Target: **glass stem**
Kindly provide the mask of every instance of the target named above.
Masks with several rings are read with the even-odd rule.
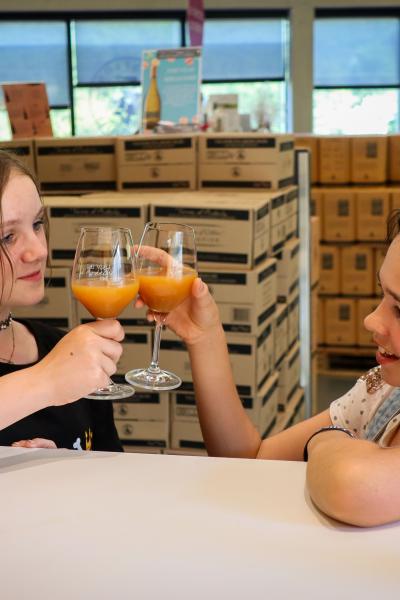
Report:
[[[160,347],[161,335],[163,324],[158,320],[156,321],[155,334],[153,348],[152,358],[151,363],[148,370],[153,373],[159,373],[160,369],[158,364],[159,362],[159,353]]]

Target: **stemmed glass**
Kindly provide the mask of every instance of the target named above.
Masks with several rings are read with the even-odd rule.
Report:
[[[156,316],[153,352],[150,366],[146,369],[135,369],[130,371],[125,375],[125,379],[134,386],[158,391],[175,389],[181,385],[182,381],[176,374],[160,369],[159,364],[159,351],[162,327],[168,313],[180,304],[189,296],[193,282],[197,275],[197,264],[194,229],[190,226],[170,223],[151,222],[146,224],[137,253],[137,261],[140,297]]]
[[[116,318],[123,310],[137,295],[139,284],[136,274],[135,263],[135,251],[130,229],[109,227],[83,227],[81,231],[76,251],[73,268],[71,285],[73,294],[82,305],[97,319]],[[126,398],[134,394],[134,387],[124,384],[116,384],[110,379],[109,385],[99,389],[88,395],[87,398],[112,400]]]

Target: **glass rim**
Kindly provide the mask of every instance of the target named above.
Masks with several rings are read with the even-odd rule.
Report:
[[[187,224],[182,224],[173,222],[157,221],[150,221],[145,224],[144,230],[152,228],[157,229],[161,226],[169,227],[169,228],[173,229],[174,227],[180,229],[186,229],[192,231],[193,233],[195,232],[194,227]]]
[[[132,235],[132,231],[131,229],[126,227],[108,226],[84,226],[80,227],[80,229],[81,234],[85,231],[91,232],[102,231],[121,231],[128,232]]]

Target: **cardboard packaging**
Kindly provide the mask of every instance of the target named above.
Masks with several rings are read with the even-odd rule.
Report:
[[[352,295],[372,295],[374,292],[374,271],[373,273],[374,263],[373,259],[374,257],[373,250],[370,246],[356,245],[343,247],[341,250],[341,284],[340,289],[343,294]]]
[[[356,136],[351,138],[351,183],[384,183],[387,178],[387,165],[388,141],[386,136]]]
[[[119,195],[118,200],[114,195],[110,198],[106,193],[104,197],[96,196],[84,196],[80,197],[64,196],[45,196],[43,200],[48,212],[50,224],[50,233],[49,248],[51,263],[55,266],[72,266],[81,228],[86,227],[110,226],[131,228],[134,241],[139,240],[145,224],[148,219],[148,204],[146,200],[130,194]]]
[[[198,138],[197,134],[142,134],[128,137],[118,137],[116,142],[117,172],[118,190],[125,191],[184,190],[195,190],[197,186],[197,152]]]
[[[274,346],[272,324],[269,324],[259,336],[231,333],[226,334],[228,350],[236,386],[240,396],[254,396],[262,386],[272,371]],[[179,338],[170,331],[164,331],[161,340],[160,364],[162,368],[177,374],[183,380],[181,391],[193,391],[193,382],[190,361],[186,348]]]
[[[354,241],[356,237],[355,195],[351,188],[340,188],[330,189],[324,188],[323,193],[323,220],[322,239],[325,241]]]
[[[167,194],[151,197],[150,212],[150,220],[188,224],[195,228],[198,264],[200,268],[211,266],[248,269],[256,266],[265,260],[269,252],[270,236],[270,216],[272,199],[282,194],[277,193],[255,194],[193,193]]]
[[[318,183],[319,169],[319,139],[317,136],[309,134],[294,134],[295,148],[306,148],[310,150],[311,156],[311,183]]]
[[[279,377],[279,373],[275,370],[265,383],[258,395],[261,401],[259,423],[259,431],[262,438],[267,437],[276,423],[278,409],[279,387],[278,389]]]
[[[279,373],[279,380],[278,384],[279,388],[278,410],[284,410],[298,388],[300,376],[300,345],[298,342],[292,347],[283,361]]]
[[[380,302],[380,298],[361,298],[357,299],[356,312],[356,321],[357,325],[356,336],[356,341],[357,345],[364,346],[377,346],[372,340],[372,333],[366,330],[364,326],[364,321],[365,317],[371,313],[376,309]]]
[[[289,346],[288,337],[288,306],[285,302],[281,304],[278,304],[276,312],[274,316],[273,332],[274,338],[274,364],[275,368],[278,368],[284,357]]]
[[[311,236],[311,286],[314,286],[318,282],[320,275],[320,240],[321,236],[320,229],[320,219],[316,216],[312,216],[310,220]]]
[[[316,216],[320,218],[321,229],[322,231],[322,227],[323,205],[322,207],[323,199],[323,193],[320,188],[313,187],[311,188],[310,211],[310,217]]]
[[[113,406],[114,418],[135,421],[160,421],[169,422],[169,394],[166,392],[147,392],[140,390],[135,390],[135,394],[130,398],[119,401],[114,401]]]
[[[318,297],[319,291],[318,286],[315,286],[311,292],[311,352],[315,352],[318,348],[319,334],[319,329],[321,326],[322,320],[322,316],[319,311],[320,310],[319,295]]]
[[[319,182],[323,184],[346,184],[350,182],[350,138],[345,136],[323,136],[319,138]]]
[[[400,209],[400,188],[396,187],[392,187],[394,188],[389,188],[390,192],[390,212],[396,209]]]
[[[317,339],[318,345],[325,345],[326,341],[325,340],[325,300],[319,296],[318,303],[318,320]]]
[[[273,259],[268,259],[257,267],[248,271],[230,269],[217,269],[213,267],[203,268],[199,271],[199,275],[208,286],[210,291],[218,305],[221,320],[225,331],[247,333],[257,335],[270,323],[276,308],[277,298],[277,261]]]
[[[386,238],[386,221],[389,214],[390,198],[390,194],[388,188],[384,189],[375,189],[357,190],[355,195],[356,201],[356,238],[361,241],[371,241],[369,240],[384,241]]]
[[[388,177],[391,182],[400,182],[400,135],[389,135],[388,138],[388,147],[389,161],[388,159],[389,168]]]
[[[277,260],[277,284],[278,302],[287,302],[290,295],[296,287],[298,283],[299,273],[299,262],[300,240],[295,238],[285,243],[281,251],[274,256]]]
[[[356,301],[352,298],[326,298],[324,304],[325,326],[324,339],[326,344],[331,345],[355,345],[356,341]]]
[[[70,329],[77,324],[76,307],[74,300],[71,293],[71,286],[70,269],[66,268],[52,268],[45,271],[45,287],[43,299],[37,304],[33,306],[20,306],[13,309],[13,315],[16,317],[33,319],[42,321],[50,325],[64,329]]]
[[[319,289],[321,294],[336,294],[340,293],[340,247],[322,244],[320,248],[320,270]]]
[[[245,188],[256,190],[262,189],[271,190],[284,188],[294,183],[294,140],[292,135],[277,135],[257,133],[211,133],[199,135],[199,189],[214,189],[229,188],[238,190]]]
[[[72,137],[70,138],[35,138],[35,151],[37,171],[43,192],[55,192],[59,193],[116,190],[115,137]]]
[[[117,374],[123,376],[129,371],[136,368],[145,368],[150,365],[152,350],[152,332],[153,328],[148,327],[147,329],[129,328],[129,327],[125,329],[125,336],[122,344],[123,348],[123,352],[117,364]]]
[[[205,446],[199,422],[197,421],[185,421],[173,420],[171,424],[171,438],[170,445],[172,449],[204,449]]]
[[[32,173],[36,173],[36,168],[34,150],[34,146],[33,139],[23,139],[19,138],[14,140],[0,141],[0,149],[7,152],[14,154],[29,168]]]
[[[298,340],[299,336],[300,323],[299,320],[300,316],[299,313],[300,299],[298,286],[288,298],[288,344],[290,348],[294,342]]]
[[[115,423],[119,438],[125,446],[138,449],[142,448],[167,448],[169,441],[169,425],[168,421],[140,421],[125,419],[115,419]]]
[[[379,281],[378,275],[386,254],[386,246],[374,248],[374,278],[375,283],[374,292],[376,296],[382,296],[382,290],[380,286]]]

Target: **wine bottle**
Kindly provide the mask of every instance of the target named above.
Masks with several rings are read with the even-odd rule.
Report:
[[[145,130],[154,129],[160,120],[161,110],[161,100],[157,84],[157,72],[158,66],[157,62],[153,60],[151,66],[151,71],[150,82],[147,95],[144,104],[144,113],[143,126]]]

